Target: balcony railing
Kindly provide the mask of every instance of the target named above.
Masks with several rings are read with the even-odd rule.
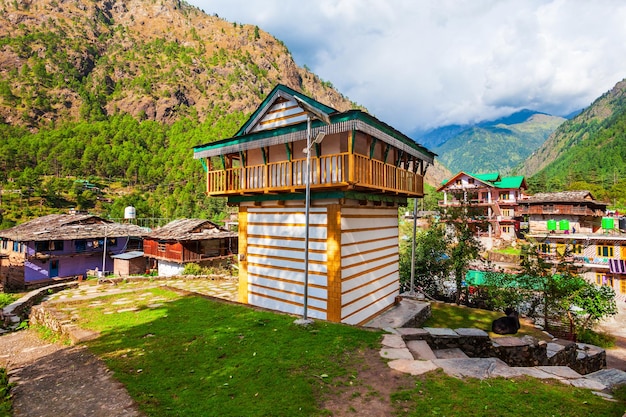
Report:
[[[331,188],[335,189],[353,187],[372,189],[386,192],[401,193],[413,196],[423,194],[423,177],[410,171],[359,155],[347,153],[311,157],[310,180],[311,188]],[[207,194],[212,195],[228,195],[260,192],[289,192],[305,188],[306,158],[290,161],[284,161],[266,164],[212,171],[207,172]]]

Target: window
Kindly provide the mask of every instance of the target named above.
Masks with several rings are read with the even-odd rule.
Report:
[[[76,240],[75,243],[75,248],[76,252],[82,252],[86,251],[87,245],[87,244],[86,240]]]
[[[469,178],[468,181],[469,184],[472,185],[474,184],[474,180],[473,178]]]
[[[500,192],[499,195],[499,199],[502,200],[508,200],[509,198],[509,192]]]
[[[612,275],[605,273],[596,273],[596,284],[599,285],[604,286],[613,287],[613,282],[614,280]]]
[[[620,279],[620,284],[619,289],[620,287],[620,293],[622,294],[626,294],[626,279],[622,279],[624,278]]]
[[[14,241],[13,244],[13,252],[17,252],[19,253],[21,248],[20,245],[20,243],[16,241]]]
[[[166,243],[164,242],[158,242],[158,246],[157,248],[158,252],[165,252],[166,250]]]
[[[614,250],[613,246],[602,245],[598,245],[597,248],[597,256],[602,257],[613,257],[614,255]]]
[[[4,250],[8,249],[8,240],[2,239],[2,249]]]
[[[539,251],[542,253],[547,254],[551,253],[551,244],[547,243],[541,243],[539,246]]]
[[[514,215],[514,210],[512,209],[503,209],[502,212],[502,216],[509,217],[513,217]]]
[[[462,180],[461,179],[457,179],[456,181],[456,185],[459,186],[463,185],[462,184]]]
[[[509,234],[511,233],[511,226],[502,226],[502,233]]]
[[[36,252],[58,251],[62,251],[64,247],[64,241],[60,240],[57,240],[53,241],[41,241],[35,242],[35,248]]]
[[[573,244],[572,246],[572,250],[571,250],[573,254],[583,254],[583,248],[582,244]]]

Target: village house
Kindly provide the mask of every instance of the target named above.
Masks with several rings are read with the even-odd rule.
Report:
[[[581,276],[590,282],[612,287],[620,299],[626,299],[626,237],[618,219],[607,216],[606,210],[607,204],[594,199],[590,191],[567,191],[551,193],[538,193],[521,202],[520,211],[528,220],[529,230],[526,237],[536,242],[542,257],[552,263],[569,262]]]
[[[146,231],[135,225],[115,223],[90,214],[50,214],[5,230],[0,230],[0,270],[0,275],[4,289],[26,289],[44,286],[59,280],[86,277],[87,271],[99,269],[100,273],[111,272],[113,265],[111,256],[132,250],[141,249],[141,240]]]
[[[459,172],[440,186],[436,192],[444,192],[444,200],[439,202],[439,206],[444,208],[449,207],[471,206],[475,217],[468,219],[475,227],[476,235],[487,250],[517,240],[521,218],[519,207],[520,201],[525,197],[524,193],[527,188],[526,182],[523,176],[502,177],[498,172],[478,174]]]
[[[231,232],[208,220],[198,219],[180,219],[171,222],[155,230],[147,235],[144,240],[144,256],[156,262],[159,276],[172,276],[181,274],[188,263],[195,263],[201,266],[219,266],[233,259],[233,255],[237,255],[238,247],[238,236],[236,232]]]
[[[407,204],[407,198],[423,197],[423,179],[427,166],[433,163],[434,154],[394,128],[358,109],[340,112],[283,85],[277,85],[234,137],[215,141],[194,148],[194,157],[202,162],[206,172],[208,196],[228,197],[228,204],[239,208],[239,301],[250,304],[307,317],[352,324],[362,324],[391,306],[399,295],[398,208]]]
[[[607,203],[600,202],[594,199],[590,191],[568,191],[564,192],[540,193],[528,197],[520,202],[520,213],[528,220],[528,233],[540,233],[557,231],[576,233],[594,233],[600,229],[602,219],[606,214]]]

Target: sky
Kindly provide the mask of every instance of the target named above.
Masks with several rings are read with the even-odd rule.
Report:
[[[621,0],[281,0],[187,0],[194,6],[232,22],[255,25],[279,39],[286,45],[299,66],[306,66],[323,80],[331,82],[337,90],[381,120],[404,132],[417,132],[451,124],[464,124],[496,119],[522,109],[527,109],[563,116],[587,106],[626,77],[626,2]]]

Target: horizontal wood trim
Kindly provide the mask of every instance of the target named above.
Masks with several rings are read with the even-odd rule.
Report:
[[[378,299],[361,308],[349,313],[342,317],[342,322],[353,324],[362,324],[364,320],[359,320],[352,322],[350,319],[356,316],[371,309],[372,311],[365,317],[371,317],[382,310],[377,307],[374,307],[375,305],[380,303],[389,305],[393,302],[384,302],[388,298],[393,297],[397,294],[397,290],[393,289],[386,293],[385,296],[381,297]]]

